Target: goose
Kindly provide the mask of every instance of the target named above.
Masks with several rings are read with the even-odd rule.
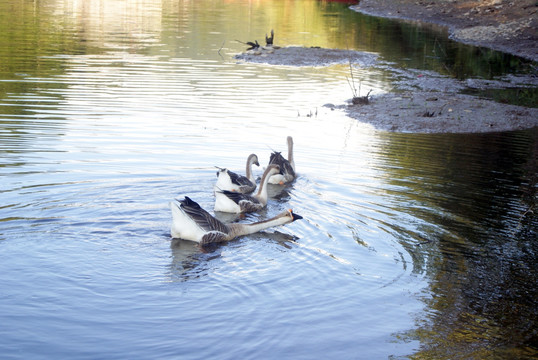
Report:
[[[278,165],[271,164],[267,167],[262,177],[258,191],[255,195],[250,195],[224,190],[218,190],[214,193],[216,197],[214,210],[223,212],[236,213],[254,212],[260,210],[266,206],[268,198],[267,184],[270,176],[279,173],[280,169]]]
[[[172,211],[173,221],[171,229],[171,234],[172,238],[179,238],[196,242],[202,245],[214,242],[222,242],[231,240],[239,236],[255,233],[271,227],[278,226],[290,223],[296,220],[302,219],[302,216],[294,213],[291,209],[283,212],[272,218],[262,221],[253,223],[245,224],[234,223],[230,224],[225,224],[220,221],[201,208],[199,204],[186,196],[183,200],[174,200],[170,205]]]
[[[239,175],[225,168],[218,168],[217,177],[218,178],[215,187],[221,190],[235,191],[242,193],[250,193],[254,191],[256,187],[256,182],[252,172],[252,165],[260,166],[258,160],[257,154],[250,154],[247,159],[246,168],[246,176]]]
[[[274,152],[271,154],[269,164],[275,164],[279,165],[280,169],[280,173],[270,177],[269,183],[274,184],[278,184],[282,185],[286,183],[292,182],[296,176],[295,169],[295,165],[293,155],[293,138],[290,136],[287,137],[288,153],[288,158],[287,160],[282,156],[280,152]]]

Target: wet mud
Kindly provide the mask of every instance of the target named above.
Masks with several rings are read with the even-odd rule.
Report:
[[[519,129],[527,129],[538,125],[538,109],[504,104],[463,94],[417,91],[400,93],[389,93],[372,97],[367,105],[348,105],[340,106],[349,116],[362,122],[368,123],[381,130],[404,132],[429,133],[473,133],[499,131],[509,131]]]

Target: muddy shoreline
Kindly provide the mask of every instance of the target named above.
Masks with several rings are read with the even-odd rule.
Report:
[[[486,47],[519,56],[534,61],[538,61],[538,3],[534,0],[413,0],[360,0],[359,5],[352,6],[351,9],[369,15],[435,24],[447,27],[451,38],[457,41],[472,45]]]
[[[391,92],[369,96],[367,103],[357,101],[353,104],[353,98],[342,100],[342,104],[315,104],[315,108],[323,105],[327,109],[343,111],[350,117],[364,123],[372,125],[379,130],[399,132],[434,133],[469,133],[506,131],[526,129],[538,127],[538,109],[501,103],[475,96],[460,93],[465,89],[487,89],[536,87],[536,79],[532,77],[520,77],[508,76],[502,79],[494,80],[473,79],[459,80],[430,71],[421,71],[414,69],[399,69],[380,62],[376,54],[348,50],[293,46],[273,49],[257,49],[236,55],[235,59],[242,62],[266,64],[276,66],[326,66],[352,63],[353,66],[382,68],[392,74],[394,78]],[[366,94],[357,94],[357,98],[363,96]]]
[[[372,124],[376,129],[395,132],[430,133],[477,133],[509,131],[529,129],[538,126],[538,109],[498,103],[468,95],[450,93],[415,91],[416,92],[390,93],[371,98],[368,105],[347,105],[336,107],[345,110],[350,117],[362,122]]]
[[[532,60],[538,62],[538,3],[533,0],[434,0],[361,0],[358,5],[350,7],[354,10],[365,14],[446,26],[452,39],[463,43],[490,48]],[[367,106],[356,105],[345,107],[348,114],[355,119],[373,124],[376,128],[392,131],[433,132],[476,132],[505,131],[538,127],[538,109],[508,105],[476,97],[460,94],[452,87],[447,91],[443,91],[442,86],[433,86],[434,93],[422,89],[396,94],[385,94],[373,99]]]

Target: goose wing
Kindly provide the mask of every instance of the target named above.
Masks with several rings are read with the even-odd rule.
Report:
[[[269,164],[275,164],[279,166],[280,168],[280,174],[285,175],[287,174],[293,176],[291,177],[295,177],[295,172],[289,161],[282,156],[280,152],[274,152],[270,155],[270,159]]]
[[[212,231],[210,232],[209,232],[203,236],[201,242],[200,240],[200,245],[203,245],[216,242],[221,242],[229,240],[228,238],[228,234],[225,234],[221,232],[216,231]]]
[[[214,217],[202,208],[201,208],[199,204],[189,198],[186,195],[184,200],[180,200],[180,207],[199,227],[208,232],[204,237],[208,236],[212,233],[219,233],[223,235],[227,235],[229,231],[228,227],[223,223]]]
[[[220,191],[220,192],[236,203],[239,204],[244,201],[259,202],[257,199],[249,195],[240,193],[239,192],[235,192],[224,190]]]
[[[281,169],[280,171],[285,175],[287,174],[294,178],[296,175],[294,170],[292,166],[287,159],[280,167]]]
[[[228,170],[228,173],[232,182],[233,183],[241,187],[244,186],[251,187],[254,185],[253,184],[247,177],[240,175],[239,175],[236,173]]]
[[[259,210],[264,207],[262,203],[255,197],[249,195],[236,192],[229,191],[224,190],[220,192],[239,205],[242,212],[254,212]]]

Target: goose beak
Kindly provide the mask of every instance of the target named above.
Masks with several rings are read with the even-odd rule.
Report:
[[[292,222],[296,220],[299,220],[304,218],[300,215],[293,213],[292,209],[290,209],[288,210],[292,218]]]

